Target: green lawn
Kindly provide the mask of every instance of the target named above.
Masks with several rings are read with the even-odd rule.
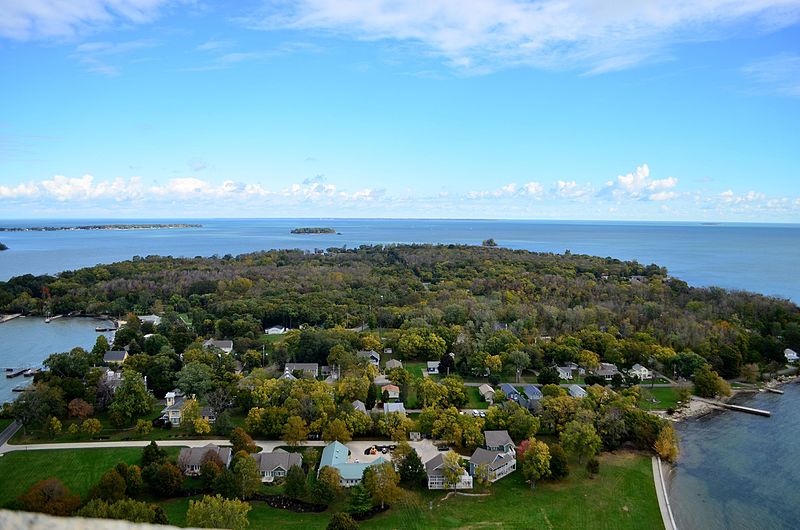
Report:
[[[10,425],[13,421],[12,419],[4,419],[0,418],[0,432],[1,432]]]
[[[669,387],[661,387],[651,388],[644,386],[640,386],[641,394],[641,398],[639,404],[641,409],[648,410],[665,410],[669,408],[677,408],[678,394],[677,388]],[[651,397],[657,401],[656,403],[651,402],[649,399]]]
[[[533,493],[525,483],[519,470],[490,487],[491,495],[486,497],[454,497],[443,501],[445,493],[441,491],[410,491],[387,512],[359,524],[362,529],[404,528],[581,528],[618,529],[661,528],[661,519],[655,492],[649,456],[624,452],[602,455],[600,473],[594,480],[587,478],[583,466],[573,465],[571,475],[565,480],[555,483],[541,482]],[[0,506],[6,505],[38,480],[52,476],[58,477],[73,491],[85,495],[102,474],[118,462],[136,463],[141,455],[141,448],[14,452],[0,457]],[[325,528],[332,512],[341,510],[347,503],[343,497],[322,514],[298,514],[272,508],[260,502],[254,502],[250,517],[250,528]],[[167,514],[171,524],[183,526],[190,498],[177,498],[160,502]],[[178,448],[166,448],[173,457]]]
[[[26,491],[32,485],[41,480],[52,477],[58,478],[71,490],[84,496],[99,479],[102,474],[118,463],[138,464],[142,454],[142,448],[122,448],[120,449],[92,449],[70,450],[63,449],[9,452],[0,457],[0,506],[4,506]],[[176,456],[180,448],[165,448],[172,458]]]
[[[465,387],[468,399],[468,404],[463,408],[478,409],[488,409],[488,403],[484,401],[479,392],[477,387]]]

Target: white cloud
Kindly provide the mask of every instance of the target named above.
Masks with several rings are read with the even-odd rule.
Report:
[[[636,171],[623,175],[619,175],[615,181],[608,181],[604,190],[601,191],[601,195],[610,194],[616,200],[623,200],[627,199],[661,201],[670,200],[679,197],[677,192],[672,191],[678,184],[678,179],[674,177],[669,177],[662,179],[653,179],[650,175],[650,170],[647,164],[637,167]]]
[[[28,198],[36,196],[38,193],[38,187],[32,183],[22,183],[15,186],[6,186],[0,185],[0,199],[9,199]]]
[[[111,26],[117,23],[145,23],[156,19],[165,5],[186,2],[182,0],[0,0],[0,36],[17,40],[28,40],[44,38],[69,38],[99,27]]]
[[[544,68],[583,67],[595,73],[628,68],[664,52],[671,44],[699,40],[723,39],[741,34],[743,21],[760,31],[774,31],[800,21],[800,0],[705,0],[701,1],[643,0],[636,2],[605,2],[594,0],[542,0],[534,3],[515,0],[488,0],[468,2],[461,0],[300,0],[295,2],[268,2],[261,12],[241,20],[248,26],[263,29],[314,29],[366,40],[394,40],[418,43],[446,59],[454,68],[481,72],[501,66],[525,64]]]
[[[791,96],[800,97],[800,54],[781,54],[754,62],[742,68],[742,72],[753,82],[757,90]]]
[[[589,197],[593,192],[593,187],[589,183],[580,185],[575,181],[568,181],[558,180],[555,185],[554,192],[558,197],[573,199],[581,199]]]

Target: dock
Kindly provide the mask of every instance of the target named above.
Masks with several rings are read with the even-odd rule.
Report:
[[[2,315],[0,315],[0,324],[7,322],[22,316],[21,312],[20,314]]]
[[[10,378],[14,378],[19,376],[25,373],[28,369],[29,368],[23,368],[21,369],[14,369],[6,373],[6,377],[10,379]]]
[[[769,392],[777,394],[784,394],[784,391],[780,389],[772,388],[768,387],[764,389],[768,392]]]
[[[766,410],[725,403],[720,401],[693,396],[692,399],[734,411],[769,417],[771,416],[771,412]]]

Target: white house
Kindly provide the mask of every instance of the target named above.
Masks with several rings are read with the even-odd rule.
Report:
[[[572,369],[568,367],[559,367],[557,366],[556,368],[558,372],[560,380],[572,380],[573,378]]]
[[[427,361],[427,373],[430,374],[439,374],[439,366],[440,362],[438,361]]]
[[[380,354],[372,350],[366,351],[361,351],[357,352],[357,357],[367,359],[369,363],[379,367],[381,358]]]
[[[290,453],[279,448],[270,453],[259,453],[252,456],[256,461],[259,467],[260,474],[262,478],[262,482],[270,482],[277,478],[282,478],[286,476],[290,468],[294,466],[302,467],[302,455],[298,453]]]
[[[494,401],[495,393],[494,389],[490,385],[486,384],[482,384],[477,388],[480,394],[485,401],[490,403]]]
[[[585,389],[576,384],[568,385],[567,391],[568,390],[569,395],[575,398],[582,398],[586,397],[587,393]]]
[[[464,469],[458,481],[455,485],[450,484],[446,484],[445,476],[443,471],[444,465],[444,454],[441,452],[425,463],[426,472],[428,480],[428,489],[447,489],[455,487],[455,489],[471,489],[473,485],[473,477]]]
[[[600,363],[600,367],[594,371],[595,374],[602,377],[607,381],[611,381],[615,374],[620,373],[616,365],[609,363]]]
[[[470,459],[470,474],[474,477],[479,467],[486,466],[488,473],[488,480],[493,483],[516,470],[516,458],[513,453],[509,453],[497,451],[492,451],[482,448],[477,448]]]
[[[406,412],[404,405],[401,401],[397,403],[384,403],[383,405],[384,413],[388,415],[390,413],[400,413],[405,414]]]
[[[637,363],[633,365],[633,367],[628,371],[629,375],[639,377],[639,379],[643,381],[651,378],[651,371],[642,365]]]
[[[791,349],[787,348],[784,352],[785,357],[788,363],[789,362],[794,362],[798,361],[798,357],[799,358],[797,353]]]
[[[316,363],[285,363],[285,372],[294,373],[292,372],[298,371],[302,372],[306,375],[310,377],[315,378],[319,375],[319,365]]]
[[[288,328],[280,326],[274,326],[269,328],[265,329],[265,333],[268,335],[278,335],[285,334],[288,330]]]

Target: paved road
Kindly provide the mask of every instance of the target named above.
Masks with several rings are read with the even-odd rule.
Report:
[[[11,445],[4,442],[0,447],[0,454],[17,451],[76,449],[118,448],[145,447],[150,441],[99,441],[97,442],[54,443],[18,445]],[[389,445],[395,443],[387,440],[360,440],[350,442],[346,444],[351,451],[351,460],[358,459],[362,462],[374,460],[380,455],[391,460],[391,453],[374,455],[364,455],[365,450],[375,445]],[[161,447],[202,447],[211,443],[218,445],[230,445],[230,441],[226,439],[208,439],[206,440],[164,440],[155,442]],[[416,449],[422,461],[425,462],[437,454],[438,450],[431,440],[425,440],[408,442],[412,447]],[[254,440],[255,444],[262,448],[262,452],[271,452],[278,447],[285,446],[286,443],[280,440]],[[324,441],[307,441],[301,444],[304,447],[324,447],[328,443]]]
[[[8,440],[10,440],[13,435],[21,428],[21,424],[16,421],[14,421],[6,427],[0,435],[0,446],[6,444]]]

